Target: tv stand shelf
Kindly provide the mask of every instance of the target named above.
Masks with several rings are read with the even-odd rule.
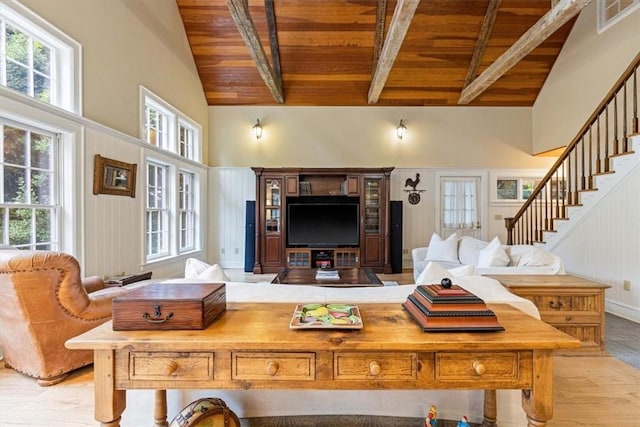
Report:
[[[370,268],[377,273],[390,273],[390,227],[389,223],[390,175],[394,167],[382,168],[270,168],[252,167],[256,177],[256,206],[255,261],[253,270],[255,274],[276,273],[285,268],[317,268],[328,263],[331,268]],[[317,204],[313,222],[301,220],[304,211],[310,212],[303,206]],[[307,231],[305,227],[313,227],[316,234],[310,237],[304,232],[300,241],[300,230]],[[327,230],[325,236],[319,236],[317,230]]]
[[[334,248],[330,249],[324,248],[286,248],[286,268],[290,269],[293,268],[330,268],[334,269],[347,268],[355,268],[359,267],[360,250],[357,248]]]

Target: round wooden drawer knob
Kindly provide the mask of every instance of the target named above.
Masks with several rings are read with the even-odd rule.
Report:
[[[166,375],[171,375],[175,376],[178,368],[178,363],[174,360],[172,360],[167,364],[166,369]]]
[[[370,375],[372,375],[376,376],[380,374],[381,370],[380,364],[376,361],[371,361],[369,365],[369,371]]]
[[[479,375],[483,375],[486,371],[486,367],[482,362],[478,361],[474,361],[472,365],[473,368],[475,372]]]
[[[278,372],[279,366],[278,362],[271,361],[267,363],[266,371],[269,376],[273,376]]]

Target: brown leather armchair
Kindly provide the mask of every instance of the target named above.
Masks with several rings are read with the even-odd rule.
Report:
[[[70,371],[93,363],[93,351],[68,350],[65,346],[66,341],[109,320],[112,314],[111,299],[128,291],[124,288],[114,287],[106,288],[102,279],[96,276],[81,280],[79,262],[72,256],[62,252],[15,250],[0,250],[0,339],[4,355],[5,365],[37,379],[40,386],[54,385],[64,380]]]

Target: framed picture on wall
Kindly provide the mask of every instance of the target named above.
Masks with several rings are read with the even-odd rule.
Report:
[[[137,165],[123,162],[96,155],[95,154],[94,161],[93,194],[106,194],[127,196],[135,198],[136,175]]]

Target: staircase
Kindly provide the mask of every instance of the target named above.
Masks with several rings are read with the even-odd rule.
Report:
[[[624,182],[628,175],[634,172],[640,168],[640,134],[630,137],[631,149],[627,154],[613,157],[611,167],[612,173],[593,175],[594,185],[593,190],[580,193],[580,205],[568,206],[565,220],[555,222],[555,231],[543,230],[543,243],[538,244],[550,251],[556,247],[566,238],[570,235],[572,230],[580,223],[582,219],[600,203],[605,203],[608,196],[617,186]]]
[[[606,200],[607,195],[640,166],[640,140],[638,111],[639,101],[638,78],[640,62],[639,53],[551,168],[513,218],[504,218],[507,229],[507,244],[522,244],[539,245],[551,250],[566,238],[569,234],[594,207]]]

